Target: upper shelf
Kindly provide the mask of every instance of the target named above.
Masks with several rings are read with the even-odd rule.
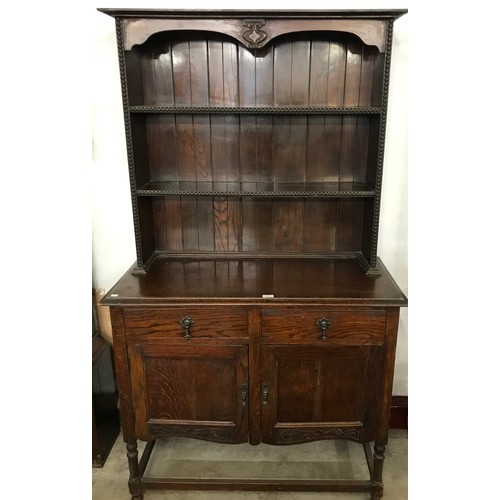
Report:
[[[130,106],[128,110],[132,113],[198,114],[246,114],[273,115],[277,114],[282,115],[356,115],[377,114],[381,114],[381,107],[309,107],[301,106],[297,107],[285,106],[261,107],[239,107],[217,106],[160,106],[142,105],[140,106]]]

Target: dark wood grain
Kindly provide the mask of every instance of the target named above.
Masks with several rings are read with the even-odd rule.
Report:
[[[206,40],[194,40],[189,42],[190,66],[191,100],[192,106],[205,106],[209,104],[208,60],[208,46]],[[212,164],[210,117],[205,115],[193,115],[194,152],[197,182],[204,182],[213,180]],[[196,218],[198,229],[198,249],[204,251],[214,251],[214,243],[213,204],[211,199],[197,197],[196,202]]]
[[[239,117],[235,115],[224,115],[223,119],[224,125],[224,147],[223,164],[225,171],[224,179],[228,181],[240,181],[239,164],[239,152],[240,148],[239,125]],[[238,107],[240,98],[238,80],[238,47],[236,44],[224,41],[222,45],[223,79],[223,105],[229,107]]]
[[[130,372],[132,392],[136,410],[136,431],[139,437],[145,440],[163,435],[187,435],[190,429],[192,437],[217,440],[219,434],[222,442],[240,442],[247,440],[248,426],[248,407],[241,404],[240,388],[243,383],[248,383],[248,355],[246,346],[235,347],[226,345],[206,346],[201,350],[193,345],[174,345],[149,338],[137,343],[133,343],[129,349],[131,368]],[[206,433],[202,429],[209,429]]]
[[[327,20],[320,17],[309,17],[306,21],[296,18],[291,20],[281,15],[279,19],[216,19],[204,17],[193,17],[188,20],[180,18],[174,19],[170,16],[163,16],[163,18],[156,18],[150,16],[139,23],[126,19],[122,21],[127,34],[124,45],[126,50],[130,50],[134,45],[146,43],[150,38],[155,38],[158,33],[183,30],[216,32],[227,35],[247,48],[251,49],[262,48],[267,46],[279,36],[307,31],[318,32],[333,31],[350,33],[368,45],[372,45],[376,47],[382,52],[386,50],[387,40],[385,39],[387,22],[381,19],[372,19],[374,20],[347,18],[340,19],[333,17]]]
[[[382,402],[381,406],[382,410],[379,415],[378,420],[377,439],[376,444],[380,446],[386,446],[388,439],[388,428],[390,413],[392,389],[393,384],[396,350],[399,315],[399,308],[389,308],[387,314],[387,339],[385,345],[384,357],[383,361],[385,366],[382,390]]]
[[[252,376],[249,377],[249,403],[251,410],[249,413],[249,444],[256,445],[261,443],[261,343],[261,310],[257,307],[250,307],[248,311],[249,354],[249,372]]]
[[[309,77],[309,92],[308,101],[310,106],[327,106],[327,101],[329,70],[328,58],[330,49],[328,41],[319,41],[313,40],[310,46]],[[308,167],[306,171],[306,179],[309,181],[323,181],[326,171],[331,160],[326,151],[328,140],[325,133],[325,117],[310,116],[308,120],[308,128],[307,149]]]
[[[370,106],[372,103],[372,90],[374,75],[374,63],[376,56],[376,52],[373,48],[362,45],[362,55],[360,77],[359,106]]]
[[[131,395],[133,402],[134,411],[135,431],[137,438],[144,441],[148,441],[151,437],[147,428],[147,416],[148,412],[147,405],[147,381],[145,371],[145,367],[143,351],[139,345],[128,345],[129,373],[131,389]]]
[[[304,252],[308,253],[323,252],[328,252],[336,249],[337,206],[337,200],[306,200],[304,203]],[[318,231],[318,227],[323,227],[324,231]]]
[[[364,202],[359,203],[357,200],[352,199],[348,200],[339,200],[337,203],[336,240],[336,249],[340,251],[345,250],[350,250],[355,247],[359,249],[361,245],[363,226],[363,216]]]
[[[267,182],[273,182],[273,128],[274,118],[270,116],[256,116],[256,127],[257,133],[255,150],[254,154],[256,158],[256,181]],[[255,60],[255,98],[257,106],[274,106],[274,99],[273,81],[274,77],[274,50],[270,48],[262,52]],[[255,251],[266,251],[272,248],[273,242],[273,230],[272,226],[273,200],[255,200],[254,204],[255,238]]]
[[[346,203],[317,204],[308,194],[300,204],[283,202],[262,203],[258,200],[217,197],[196,196],[196,192],[230,189],[229,184],[245,183],[246,188],[258,192],[262,182],[341,182],[363,184],[374,182],[378,121],[367,116],[274,116],[187,113],[135,116],[132,121],[138,185],[144,186],[151,182],[179,181],[194,184],[192,197],[169,197],[153,202],[153,209],[140,214],[145,228],[153,217],[151,245],[142,249],[149,258],[154,251],[235,251],[316,252],[340,250],[364,251],[372,240],[372,225],[363,212],[364,204]],[[382,76],[375,50],[367,48],[357,39],[344,36],[337,41],[326,39],[285,39],[256,56],[245,48],[214,35],[186,40],[179,34],[173,39],[158,36],[140,48],[135,48],[129,62],[133,68],[142,68],[138,76],[129,70],[129,86],[133,92],[133,103],[140,103],[140,92],[144,93],[143,102],[149,104],[184,106],[223,106],[227,109],[257,106],[293,106],[297,109],[313,106],[369,106],[374,95],[375,79]],[[326,236],[319,245],[319,227],[324,227]],[[290,221],[284,220],[284,211],[289,213]],[[290,236],[290,226],[296,227]]]
[[[138,267],[132,266],[104,298],[102,304],[111,306],[123,431],[130,471],[129,488],[133,500],[142,500],[145,488],[282,490],[299,491],[365,491],[380,500],[383,490],[382,475],[388,427],[399,310],[408,301],[376,254],[393,21],[406,11],[181,11],[101,9],[117,19],[117,34]],[[143,477],[154,440],[180,436],[219,442],[286,445],[325,439],[347,439],[363,444],[371,481],[190,479]],[[150,441],[139,465],[137,439]],[[373,455],[367,443],[375,441]]]
[[[280,10],[264,9],[259,11],[240,9],[235,10],[227,9],[220,10],[200,9],[183,10],[169,9],[157,9],[117,8],[98,8],[97,10],[111,16],[123,18],[131,17],[134,18],[189,18],[208,17],[225,20],[224,19],[256,17],[260,14],[262,16],[272,18],[288,18],[293,19],[308,18],[324,18],[328,19],[335,18],[390,19],[397,18],[407,13],[408,9],[320,9],[316,10],[312,9],[294,10],[278,9]]]
[[[175,104],[174,87],[172,65],[172,46],[168,41],[162,42],[142,50],[138,49],[131,51],[140,53],[142,64],[142,79],[144,90],[143,102],[154,105],[161,104],[171,106]],[[146,123],[148,134],[149,166],[149,174],[151,179],[160,180],[178,180],[179,173],[177,168],[165,169],[164,165],[178,165],[178,159],[175,122],[175,116],[164,115],[162,116],[146,116]]]
[[[137,105],[142,104],[144,97],[144,93],[147,92],[150,73],[149,75],[147,71],[143,78],[141,70],[145,59],[147,62],[148,58],[139,53],[135,50],[133,51],[125,51],[124,55],[125,65],[126,88],[127,92],[128,102],[132,105]]]
[[[291,201],[275,201],[273,209],[273,228],[274,250],[278,252],[302,252],[304,248],[304,203],[298,199]]]
[[[367,181],[366,176],[368,157],[368,151],[370,131],[371,127],[376,126],[376,123],[369,118],[363,117],[357,117],[356,128],[356,151],[353,169],[353,182],[358,183],[364,183]]]
[[[148,304],[157,304],[182,301],[186,303],[207,302],[221,303],[225,301],[255,303],[287,303],[312,301],[316,303],[372,305],[386,305],[403,306],[407,305],[407,300],[379,259],[378,264],[382,274],[376,279],[368,278],[355,260],[290,259],[220,260],[174,260],[158,259],[149,273],[135,273],[133,267],[127,272],[102,300],[103,305]],[[229,264],[235,266],[240,271],[231,275],[226,271]],[[263,301],[262,294],[274,294],[272,301]]]
[[[310,45],[310,41],[294,41],[291,45],[292,52],[290,82],[290,100],[289,104],[303,106],[309,104],[309,87]],[[288,175],[288,180],[296,182],[305,182],[306,176],[308,120],[307,116],[290,116],[289,157],[290,163]]]
[[[176,119],[176,141],[177,145],[179,178],[182,181],[196,181],[195,151],[194,142],[193,119],[188,115],[178,115]],[[190,74],[190,57],[189,42],[176,42],[172,47],[172,68],[175,105],[190,105],[192,101]],[[190,197],[180,199],[182,227],[182,240],[184,249],[199,250],[198,232],[196,198]]]
[[[219,359],[215,360],[208,359],[209,353],[205,350],[203,359],[179,358],[175,357],[169,358],[169,353],[159,356],[148,358],[146,368],[149,381],[148,388],[148,406],[150,418],[168,421],[176,420],[185,421],[229,421],[232,417],[234,398],[228,398],[220,393],[237,393],[232,380],[232,363],[230,359]],[[172,349],[172,356],[177,355],[176,351]]]
[[[241,182],[257,189],[257,182],[258,177],[256,152],[257,136],[256,126],[257,122],[257,116],[242,116],[240,118],[240,139],[239,143],[240,177]],[[254,107],[256,103],[256,60],[252,53],[242,47],[238,49],[238,58],[239,105],[243,107]],[[241,203],[241,228],[242,250],[255,251],[257,247],[255,212],[255,204],[253,200],[243,199]]]
[[[155,490],[162,489],[185,490],[209,490],[232,491],[236,490],[253,491],[295,491],[300,492],[305,491],[328,492],[369,492],[371,489],[371,482],[362,480],[320,479],[232,479],[213,478],[211,479],[185,478],[156,478],[144,477],[143,482],[144,488]]]
[[[129,477],[128,484],[130,493],[141,492],[141,488],[137,447],[137,435],[135,431],[136,423],[134,409],[134,404],[130,379],[130,375],[128,371],[128,351],[125,339],[125,328],[123,322],[122,310],[118,308],[111,308],[110,312],[113,331],[114,358],[117,369],[116,377],[120,400],[120,423],[122,431],[122,436],[126,446],[129,469]]]
[[[359,376],[365,371],[365,362],[358,350],[356,354],[361,357],[347,358],[337,358],[336,354],[328,353],[327,359],[302,359],[304,353],[301,349],[300,359],[279,359],[277,387],[282,387],[277,394],[276,405],[278,409],[277,416],[278,425],[282,428],[288,428],[283,423],[292,424],[326,422],[349,422],[346,427],[363,419],[362,391],[360,389],[364,380]],[[335,405],[328,404],[330,400],[335,401]],[[299,400],[303,403],[299,407]]]
[[[262,309],[262,335],[264,342],[294,344],[300,344],[305,342],[320,345],[367,345],[382,344],[385,336],[385,310],[377,310],[362,311],[356,310],[322,309],[317,307],[313,309],[304,308],[287,310],[285,318],[281,309]],[[331,323],[327,332],[327,340],[320,340],[321,331],[316,322],[322,318],[327,318]]]
[[[142,339],[158,333],[158,338],[178,339],[183,342],[184,328],[179,322],[183,317],[188,316],[193,319],[194,323],[190,330],[193,339],[203,338],[248,337],[247,312],[244,308],[233,308],[225,313],[221,319],[221,311],[218,307],[213,309],[190,307],[179,307],[177,308],[133,308],[124,310],[124,321],[127,328],[127,336],[131,338],[137,336]]]
[[[369,359],[381,350],[374,350],[369,346],[308,346],[271,345],[262,347],[263,353],[262,384],[266,384],[269,394],[266,405],[262,406],[263,416],[263,442],[274,444],[291,444],[320,439],[329,439],[338,436],[358,441],[367,438],[364,428],[373,429],[376,413],[366,413],[367,399],[378,396],[377,386],[366,382],[372,379],[377,379],[377,368]],[[380,403],[372,405],[377,408]]]

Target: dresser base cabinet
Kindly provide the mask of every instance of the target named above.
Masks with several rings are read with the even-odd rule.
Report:
[[[164,258],[148,273],[136,273],[132,267],[103,300],[111,309],[117,376],[120,391],[123,433],[130,467],[130,493],[138,500],[148,488],[188,489],[324,491],[367,491],[374,500],[382,497],[382,469],[387,438],[399,312],[407,301],[380,261],[381,277],[367,277],[356,263],[349,260],[323,263],[325,278],[336,287],[338,298],[312,297],[316,282],[305,274],[300,287],[303,297],[244,298],[245,290],[257,297],[272,276],[262,272],[260,280],[245,281],[245,267],[255,262],[236,261],[231,263],[240,270],[234,275],[232,296],[222,297],[221,291],[226,288],[226,274],[215,280],[214,299],[195,295],[189,280],[201,280],[201,268],[223,269],[230,263],[223,261],[176,263]],[[313,479],[279,480],[195,479],[146,477],[145,469],[155,441],[170,436],[181,436],[228,444],[247,442],[253,445],[264,443],[281,446],[327,439],[348,439],[364,446],[368,467],[367,480]],[[182,285],[165,279],[168,268],[174,264],[183,266]],[[294,261],[287,262],[259,262],[276,273],[283,266],[299,265]],[[141,459],[138,454],[137,439],[148,443]]]

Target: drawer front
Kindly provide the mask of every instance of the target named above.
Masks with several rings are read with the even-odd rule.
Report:
[[[386,322],[386,309],[377,310],[348,310],[317,308],[313,309],[277,309],[263,309],[262,314],[262,338],[264,343],[308,343],[347,345],[371,345],[382,344],[384,339]]]
[[[247,311],[243,308],[200,308],[184,307],[182,308],[125,308],[123,312],[127,336],[153,336],[162,338],[191,340],[211,338],[248,338],[248,318]]]

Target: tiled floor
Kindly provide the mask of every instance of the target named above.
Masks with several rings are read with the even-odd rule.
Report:
[[[147,469],[148,476],[164,475],[166,470],[174,477],[210,477],[247,478],[258,477],[291,478],[326,478],[330,477],[367,479],[367,469],[361,445],[344,441],[319,441],[296,446],[276,447],[267,445],[251,446],[246,444],[238,445],[224,445],[182,438],[172,438],[166,441],[157,442]],[[277,492],[171,491],[145,491],[144,500],[243,500],[369,500],[369,493],[317,493]],[[124,444],[120,434],[103,468],[93,470],[93,500],[126,500],[131,498],[128,492],[128,470]],[[407,431],[391,430],[384,468],[385,500],[407,500]]]

